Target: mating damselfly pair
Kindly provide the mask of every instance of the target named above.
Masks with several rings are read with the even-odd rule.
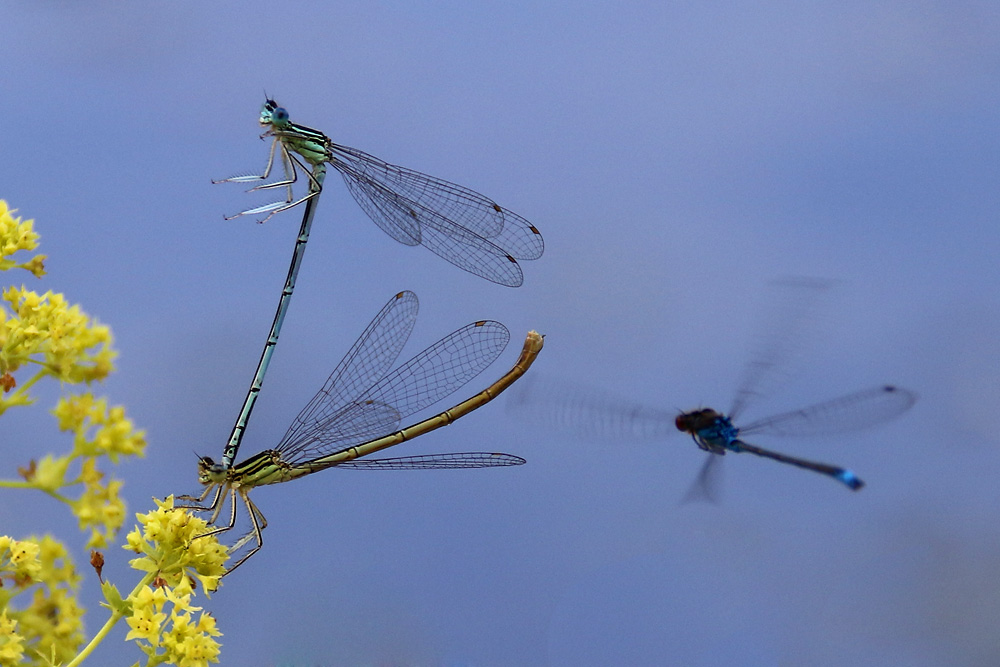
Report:
[[[236,465],[236,457],[286,316],[329,163],[341,173],[352,195],[372,220],[395,239],[408,245],[423,245],[460,268],[502,285],[518,287],[524,279],[517,260],[538,259],[544,248],[539,230],[521,217],[468,188],[387,163],[358,150],[336,144],[319,131],[289,122],[288,112],[271,100],[265,101],[259,121],[269,129],[261,137],[273,137],[268,162],[262,174],[232,177],[219,182],[267,181],[278,155],[285,179],[256,186],[250,190],[285,189],[286,198],[233,216],[268,214],[263,220],[300,205],[304,206],[302,221],[278,307],[252,383],[219,463],[206,456],[199,458],[199,481],[206,488],[199,497],[183,496],[191,504],[178,507],[210,513],[208,523],[218,526],[204,536],[220,533],[235,527],[239,495],[252,526],[230,549],[234,554],[254,540],[254,545],[229,568],[229,573],[261,548],[266,519],[248,495],[254,487],[284,482],[329,468],[405,469],[480,468],[524,464],[522,457],[502,453],[470,452],[377,459],[361,458],[449,424],[492,400],[526,372],[542,348],[543,336],[529,331],[517,361],[499,380],[448,410],[403,428],[402,420],[447,397],[481,372],[501,354],[510,336],[501,323],[483,319],[455,331],[389,373],[410,334],[417,314],[417,296],[407,291],[396,294],[369,325],[320,390],[297,417],[279,444]],[[306,194],[296,199],[293,188],[301,171],[309,182]],[[228,500],[231,509],[228,523],[216,524]]]

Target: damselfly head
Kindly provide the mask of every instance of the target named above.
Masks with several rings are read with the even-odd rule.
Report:
[[[262,125],[268,125],[280,127],[287,125],[289,119],[289,115],[286,109],[279,106],[275,100],[267,99],[262,107],[259,122]]]
[[[701,409],[679,414],[675,420],[675,426],[680,431],[693,434],[715,424],[717,419],[724,416],[712,409]]]
[[[218,481],[220,476],[224,476],[225,468],[220,464],[216,463],[210,457],[201,456],[198,462],[198,471],[199,483],[204,484],[209,484]]]

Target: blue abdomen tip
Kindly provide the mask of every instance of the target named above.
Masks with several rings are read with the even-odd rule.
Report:
[[[858,490],[864,486],[864,482],[858,478],[856,474],[849,470],[842,470],[836,474],[836,478],[845,484],[853,490]]]

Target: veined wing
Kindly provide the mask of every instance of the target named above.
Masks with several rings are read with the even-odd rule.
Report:
[[[394,470],[438,469],[477,468],[522,465],[527,461],[517,456],[501,453],[473,452],[413,456],[379,459],[360,458],[338,464],[335,468]]]
[[[498,207],[504,218],[504,225],[502,230],[497,234],[488,238],[499,246],[505,249],[518,260],[532,260],[540,258],[544,251],[544,241],[538,229],[525,218],[504,207]]]
[[[863,428],[891,420],[911,408],[917,400],[917,395],[905,389],[887,385],[858,392],[825,402],[759,420],[739,429],[740,436],[756,434],[764,434],[784,436],[806,436],[845,432]]]
[[[369,181],[381,184],[390,190],[403,196],[407,201],[428,211],[434,211],[442,217],[498,245],[517,259],[530,260],[539,258],[543,253],[544,245],[541,235],[526,219],[498,205],[491,199],[469,188],[404,167],[393,165],[360,150],[331,143],[330,148],[336,158],[351,166],[353,173],[364,176]]]
[[[442,339],[384,377],[345,404],[335,404],[328,398],[335,393],[321,390],[310,403],[311,411],[304,419],[301,413],[276,449],[289,465],[312,460],[395,431],[401,420],[451,394],[481,372],[497,358],[509,341],[509,333],[501,323],[487,320],[468,325]],[[338,422],[337,415],[349,415],[352,428],[347,428]]]
[[[570,433],[583,439],[620,442],[659,439],[678,433],[674,424],[676,412],[656,409],[628,401],[610,393],[537,376],[523,378],[518,385],[510,390],[511,397],[507,404],[508,410],[549,428]]]
[[[352,165],[339,161],[332,163],[340,171],[349,190],[358,204],[379,227],[393,238],[407,245],[423,245],[444,259],[464,270],[502,285],[516,287],[523,283],[523,274],[515,259],[506,251],[487,239],[449,220],[432,210],[415,203],[381,183],[354,169]]]
[[[360,150],[332,143],[330,149],[336,158],[350,165],[355,173],[369,180],[383,185],[392,191],[398,193],[410,202],[424,208],[436,210],[442,215],[486,238],[494,236],[502,230],[504,223],[503,215],[492,200],[466,187],[397,165],[393,165]]]
[[[463,187],[384,162],[355,149],[337,146],[332,164],[341,173],[352,196],[372,220],[397,241],[409,245],[421,244],[462,269],[503,285],[518,286],[524,281],[517,259],[535,259],[541,255],[544,247],[540,233],[525,219],[499,206],[487,198]]]
[[[367,400],[352,402],[333,412],[313,424],[313,430],[324,434],[325,439],[346,443],[355,444],[375,439],[398,428],[402,418],[395,407]]]
[[[371,423],[375,412],[385,413],[385,405],[371,406],[368,411],[356,409],[351,413],[349,406],[355,405],[359,396],[384,376],[399,355],[415,324],[419,302],[414,292],[404,291],[395,295],[376,316],[335,369],[322,388],[303,409],[292,423],[282,440],[283,443],[293,440],[297,434],[331,422],[334,418],[343,420],[342,429],[356,423]]]

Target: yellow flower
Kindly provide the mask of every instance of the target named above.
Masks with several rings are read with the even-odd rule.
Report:
[[[131,629],[127,636],[127,640],[137,639],[146,641],[154,648],[160,647],[164,651],[155,653],[156,664],[165,663],[185,667],[207,667],[208,662],[218,662],[220,645],[211,637],[221,636],[211,615],[202,613],[197,622],[193,622],[193,614],[201,608],[190,605],[191,589],[186,576],[176,590],[166,586],[152,588],[145,586],[131,599],[132,613],[127,621]],[[164,607],[168,602],[171,606],[169,617]]]
[[[2,297],[9,305],[15,316],[4,320],[3,344],[0,348],[0,372],[13,372],[37,355],[44,355],[43,364],[47,372],[65,382],[76,383],[102,379],[112,370],[111,334],[108,328],[93,321],[75,305],[69,305],[63,295],[50,292],[40,295],[24,288],[11,287],[4,291]]]
[[[126,619],[131,629],[126,636],[126,641],[134,639],[142,639],[148,642],[153,646],[159,646],[161,629],[167,618],[166,614],[160,611],[154,605],[140,605],[136,600],[133,604],[133,614]]]
[[[9,209],[6,201],[0,199],[0,270],[7,270],[11,268],[23,268],[30,271],[38,277],[45,274],[42,262],[44,256],[36,256],[27,262],[20,263],[7,258],[21,250],[33,250],[37,248],[38,234],[33,231],[33,220],[24,221],[11,215],[16,209]]]
[[[46,535],[38,541],[40,549],[39,558],[41,569],[39,579],[48,582],[50,586],[59,583],[68,583],[73,589],[77,586],[81,578],[76,572],[65,545],[50,536]]]
[[[102,453],[106,453],[113,462],[117,462],[119,455],[134,455],[143,456],[146,444],[144,431],[135,432],[132,421],[125,417],[124,408],[120,406],[114,406],[99,418],[94,421],[102,424],[95,435],[94,442],[97,450]]]
[[[205,521],[186,512],[173,509],[173,496],[161,501],[153,499],[158,506],[156,510],[135,516],[142,526],[142,531],[137,527],[128,535],[126,548],[144,555],[129,562],[132,567],[141,571],[155,573],[171,587],[180,587],[185,577],[197,577],[207,593],[216,590],[225,571],[224,564],[229,554],[214,535],[204,536],[210,530]]]
[[[51,455],[45,455],[35,467],[31,480],[35,487],[46,491],[55,492],[63,486],[66,482],[65,478],[67,469],[71,461],[69,456],[60,457],[56,458]]]
[[[10,612],[16,617],[20,634],[29,654],[49,656],[56,665],[68,661],[76,652],[82,640],[82,611],[76,599],[80,578],[75,573],[64,546],[46,535],[40,539],[17,540],[1,539],[0,544],[9,548],[10,560],[9,567],[1,558],[2,570],[10,572],[15,581],[25,588],[31,586],[30,604],[24,609]],[[1,660],[0,664],[11,664]]]
[[[61,397],[52,413],[57,418],[60,430],[67,431],[75,431],[83,429],[90,414],[94,400],[93,395],[88,392],[83,394]]]
[[[181,667],[207,667],[209,662],[217,662],[221,645],[211,637],[222,635],[215,626],[214,617],[203,612],[196,623],[192,623],[193,612],[176,613],[171,616],[171,628],[163,637],[162,645],[166,650],[166,661]]]
[[[158,587],[154,588],[149,586],[145,586],[132,598],[133,606],[135,609],[141,608],[150,607],[157,611],[161,610],[163,606],[168,600],[166,592],[162,588]]]
[[[16,579],[36,579],[42,569],[38,557],[41,548],[38,543],[28,540],[11,540],[9,547],[9,558]]]
[[[57,419],[61,430],[74,432],[74,454],[86,456],[106,455],[116,464],[120,455],[144,455],[146,444],[144,431],[136,431],[132,421],[128,419],[122,406],[115,406],[108,408],[106,399],[95,399],[90,392],[60,398],[53,412]],[[87,435],[93,426],[98,427],[92,438]]]
[[[18,267],[29,271],[38,278],[40,278],[46,274],[44,266],[44,260],[48,257],[45,255],[37,255],[27,262],[17,265]]]
[[[24,638],[16,633],[16,621],[8,618],[6,610],[0,611],[0,664],[5,665],[12,665],[20,663],[24,650],[23,642]],[[4,203],[0,200],[0,206]]]
[[[56,647],[59,654],[72,656],[82,637],[82,625],[83,609],[78,605],[76,588],[56,587],[48,583],[47,587],[35,589],[31,606],[22,617],[23,623],[32,625],[32,635],[36,637],[40,648],[44,648],[43,653],[48,653],[51,647]]]
[[[124,548],[137,553],[141,553],[145,544],[142,534],[137,530],[132,530],[126,537],[126,544]]]
[[[193,606],[189,603],[193,593],[190,579],[184,576],[175,588],[168,588],[165,592],[168,600],[173,606],[175,611],[196,611],[202,608]]]
[[[96,468],[96,459],[87,456],[82,463],[80,479],[86,485],[79,499],[70,503],[73,513],[77,516],[81,530],[92,529],[91,536],[87,543],[87,548],[106,548],[107,539],[117,533],[124,521],[125,513],[124,503],[120,497],[120,492],[123,485],[121,480],[110,479],[105,486],[101,483],[105,475]]]

